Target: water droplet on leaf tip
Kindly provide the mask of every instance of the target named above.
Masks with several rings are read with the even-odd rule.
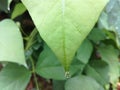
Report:
[[[71,72],[67,71],[65,72],[65,76],[67,79],[71,77],[70,73]]]

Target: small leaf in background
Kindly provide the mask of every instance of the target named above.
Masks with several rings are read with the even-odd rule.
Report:
[[[104,32],[102,32],[104,31],[97,28],[94,28],[90,33],[88,37],[88,38],[94,42],[95,43],[99,43],[100,41],[105,39],[106,37]]]
[[[106,35],[106,38],[109,39],[110,39],[114,41],[116,40],[115,35],[112,31],[107,30],[103,30]]]
[[[11,20],[9,19],[7,19],[0,22],[0,61],[4,61],[13,62],[24,65],[26,66],[24,52],[23,42],[21,34],[17,25]]]
[[[29,71],[24,67],[17,64],[8,64],[8,65],[4,67],[0,73],[0,90],[25,90],[26,87],[30,79],[31,75],[30,71]]]
[[[40,34],[43,39],[53,51],[58,58],[61,62],[64,67],[65,70],[68,71],[71,63],[76,52],[82,42],[86,37],[89,33],[97,21],[98,18],[105,5],[107,4],[108,0],[95,0],[97,1],[91,0],[44,0],[36,0],[32,1],[28,0],[22,0],[23,4],[25,5],[33,20]]]
[[[84,39],[84,41],[81,45],[77,52],[77,56],[76,56],[78,60],[80,60],[82,63],[87,64],[92,53],[93,49],[93,47],[90,41],[86,39],[85,41]]]
[[[95,60],[91,61],[90,65],[87,65],[85,71],[88,77],[89,76],[93,78],[97,81],[103,86],[109,83],[109,74],[108,76],[109,72],[109,69],[108,64],[101,60]]]
[[[18,3],[15,7],[12,13],[11,18],[13,19],[19,16],[20,15],[22,15],[26,10],[25,6],[21,3]]]
[[[42,53],[41,53],[38,59],[38,61],[36,67],[36,71],[39,75],[48,79],[63,80],[65,80],[66,79],[64,71],[64,69],[60,63],[57,59],[57,58],[51,50],[46,44],[44,47],[44,49]],[[70,68],[70,70],[71,76],[77,72],[79,71],[80,72],[83,70],[84,64],[83,64],[78,61],[77,63],[77,59],[76,61],[75,59]]]
[[[112,83],[117,82],[119,75],[119,66],[118,53],[114,47],[110,46],[105,46],[107,47],[101,47],[99,48],[99,52],[102,58],[102,60],[103,60],[108,63],[110,69],[109,72],[110,82]]]
[[[64,87],[65,81],[59,80],[60,81],[53,80],[53,90],[65,90]]]
[[[102,28],[109,30],[110,28],[108,24],[108,18],[107,14],[103,11],[101,14],[101,15],[98,22],[98,26],[100,29],[104,29]]]
[[[81,76],[77,76],[68,80],[67,81],[65,84],[65,90],[104,90],[102,86],[101,86],[93,79],[87,76],[85,76],[79,75]]]
[[[41,53],[38,59],[38,61],[36,67],[36,71],[39,75],[44,77],[47,78],[61,79],[65,79],[64,72],[64,70],[58,61],[56,61],[57,59],[55,55],[54,54],[46,44],[44,47],[44,49],[42,53]]]

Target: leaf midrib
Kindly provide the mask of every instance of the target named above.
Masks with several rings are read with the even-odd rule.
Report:
[[[62,36],[63,40],[62,38],[63,42],[63,49],[64,57],[64,61],[65,65],[67,65],[67,61],[66,52],[66,45],[65,38],[66,40],[65,35],[65,25],[64,27],[65,21],[65,0],[61,0],[61,4],[62,8],[61,13],[62,11],[62,18],[61,16],[62,22],[62,32],[63,32]],[[67,66],[65,66],[65,69],[67,69]]]

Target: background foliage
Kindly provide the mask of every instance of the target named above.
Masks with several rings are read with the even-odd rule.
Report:
[[[63,60],[61,64],[56,56],[55,52],[45,43],[41,36],[38,32],[39,27],[36,28],[31,18],[27,10],[23,4],[20,0],[0,0],[0,57],[1,65],[0,63],[1,68],[0,75],[0,86],[1,90],[25,90],[23,89],[30,90],[116,90],[120,90],[120,84],[119,86],[120,80],[119,81],[120,73],[120,59],[119,61],[120,53],[120,16],[120,0],[110,0],[108,4],[104,9],[98,21],[92,30],[89,34],[82,43],[78,49],[74,57],[69,70],[70,74],[70,78],[66,80],[65,72],[63,66]],[[39,19],[36,15],[34,19]],[[48,27],[52,32],[53,27],[52,28]],[[90,18],[95,15],[87,17]],[[24,63],[26,59],[27,64]],[[40,7],[39,10],[43,10]],[[47,29],[44,27],[43,25],[43,29]],[[74,43],[74,41],[71,42]]]

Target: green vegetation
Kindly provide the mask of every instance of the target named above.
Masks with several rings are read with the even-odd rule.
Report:
[[[0,0],[0,70],[0,90],[120,90],[119,82],[120,72],[120,63],[119,59],[120,53],[120,9],[119,0],[95,0],[97,1],[91,0],[32,0]]]

